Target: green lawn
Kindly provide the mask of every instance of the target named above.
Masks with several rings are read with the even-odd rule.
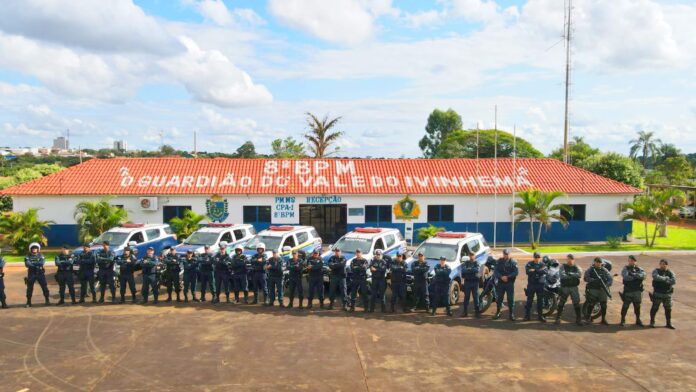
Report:
[[[8,254],[2,253],[4,254],[0,254],[5,260],[5,261],[9,263],[18,262],[24,262],[24,259],[25,255],[20,255]],[[54,261],[55,257],[59,252],[55,251],[46,251],[48,252],[43,252],[44,258],[45,256],[46,261]]]
[[[633,235],[636,240],[634,243],[622,243],[619,248],[613,249],[604,244],[575,244],[559,245],[555,244],[545,245],[543,244],[536,250],[542,253],[590,252],[599,251],[634,251],[657,250],[696,250],[696,229],[692,229],[669,226],[667,232],[668,236],[665,238],[656,237],[654,246],[651,248],[645,246],[645,234],[644,223],[637,221],[633,221]],[[648,224],[648,235],[651,236],[654,229],[654,224]],[[532,251],[531,247],[520,247],[528,252]]]

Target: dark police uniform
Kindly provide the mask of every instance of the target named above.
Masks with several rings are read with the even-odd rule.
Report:
[[[587,314],[584,316],[588,323],[591,319],[591,312],[597,302],[601,306],[602,324],[607,324],[606,319],[606,313],[608,296],[604,288],[605,285],[608,289],[613,282],[613,278],[608,270],[602,266],[598,269],[593,265],[585,272],[584,277],[585,282],[587,282],[586,287]]]
[[[480,273],[480,268],[477,261],[466,260],[461,266],[461,275],[463,282],[464,297],[463,304],[463,311],[462,316],[468,316],[468,308],[470,297],[473,297],[475,314],[478,318],[480,314],[480,302],[478,290],[479,289]]]
[[[312,303],[315,295],[319,298],[321,308],[324,308],[324,290],[323,275],[325,270],[323,260],[318,256],[310,256],[307,262],[307,268],[309,272],[309,283],[308,308],[311,309],[313,305]]]
[[[234,289],[235,303],[238,303],[240,299],[239,296],[240,290],[243,291],[244,297],[244,302],[248,304],[248,279],[247,274],[248,270],[247,263],[248,262],[247,257],[242,253],[236,254],[231,257],[231,264],[232,276],[234,283]]]
[[[347,310],[348,302],[346,279],[346,267],[347,261],[344,256],[336,257],[336,255],[332,255],[328,261],[328,266],[330,271],[329,284],[329,309],[333,309],[334,302],[337,295],[340,295],[341,303],[344,310]]]
[[[4,282],[4,268],[6,263],[3,257],[1,255],[0,257],[0,302],[1,306],[3,309],[8,307],[6,303],[5,287]]]
[[[125,303],[125,297],[127,286],[130,290],[132,301],[134,304],[136,301],[136,288],[134,275],[137,262],[137,257],[132,253],[127,256],[124,254],[116,257],[115,261],[119,268],[120,301],[121,303]]]
[[[268,297],[267,277],[266,268],[267,258],[265,253],[258,253],[251,256],[252,280],[254,297],[253,304],[258,304],[259,291],[263,292],[264,297],[263,304],[267,303]]]
[[[430,310],[430,297],[428,283],[427,279],[430,268],[426,261],[422,262],[417,261],[412,264],[411,269],[414,279],[414,283],[413,287],[415,300],[414,307],[416,307],[423,301],[425,302],[426,312]]]
[[[154,299],[154,303],[158,303],[159,289],[159,284],[158,280],[159,270],[161,267],[161,261],[154,255],[151,257],[147,255],[137,262],[142,269],[142,275],[143,281],[141,291],[143,298],[143,303],[147,303],[149,299],[150,289],[152,291]]]
[[[402,308],[404,312],[410,311],[409,310],[406,305],[407,281],[406,282],[407,270],[407,266],[403,260],[399,261],[395,261],[390,264],[391,276],[390,274],[392,295],[391,300],[391,312],[395,313],[397,301],[401,301]]]
[[[184,268],[183,281],[183,289],[184,301],[188,303],[188,293],[190,292],[192,296],[193,302],[198,302],[198,299],[196,297],[196,287],[197,279],[199,268],[199,259],[192,254],[187,254],[182,260],[183,270]]]
[[[55,264],[57,268],[56,276],[59,286],[59,295],[60,299],[58,303],[59,305],[64,303],[66,285],[68,290],[72,303],[76,303],[74,284],[73,267],[74,261],[74,257],[71,253],[66,255],[61,253],[55,257]]]
[[[289,259],[287,267],[289,272],[288,276],[289,308],[293,307],[294,298],[296,293],[297,293],[299,301],[299,308],[303,308],[303,295],[302,276],[306,266],[304,260],[298,256],[297,260]]]
[[[284,265],[283,257],[277,256],[269,258],[267,262],[268,272],[268,281],[269,285],[268,290],[270,293],[270,299],[268,305],[273,306],[277,295],[280,307],[284,307],[283,289]]]
[[[213,302],[218,303],[221,292],[224,290],[226,298],[226,302],[230,302],[230,288],[231,278],[230,271],[232,260],[228,254],[218,253],[214,258],[215,284],[217,288]]]
[[[663,270],[657,267],[652,274],[652,281],[653,291],[651,299],[652,301],[652,306],[650,312],[651,319],[650,326],[654,328],[655,321],[655,317],[659,309],[660,304],[663,305],[665,312],[666,324],[669,329],[674,329],[671,321],[672,301],[673,287],[676,283],[676,276],[670,269]]]
[[[203,253],[198,257],[199,265],[199,273],[201,297],[201,301],[206,302],[206,291],[209,287],[212,298],[215,296],[216,288],[215,284],[214,269],[213,265],[214,261],[214,256],[209,253]]]
[[[435,315],[437,307],[443,304],[446,308],[447,315],[451,316],[452,314],[450,306],[449,290],[451,281],[450,277],[452,270],[446,263],[444,266],[438,264],[434,268],[433,291],[434,291],[433,302],[431,309],[431,315]]]
[[[642,322],[640,318],[643,287],[643,282],[646,276],[646,274],[644,270],[636,265],[632,266],[627,265],[622,269],[623,286],[623,292],[621,295],[622,303],[623,301],[621,312],[621,325],[625,325],[625,319],[629,308],[631,304],[633,305],[635,317],[636,317],[636,324],[642,326]]]
[[[386,301],[385,297],[386,287],[386,276],[389,263],[383,257],[379,260],[374,257],[370,264],[370,269],[372,273],[371,292],[372,290],[371,297],[370,312],[373,312],[377,301],[380,302],[382,313],[386,312]]]
[[[100,296],[99,303],[103,303],[107,284],[110,290],[112,303],[116,301],[115,294],[114,271],[114,262],[115,256],[114,252],[110,250],[106,251],[104,249],[100,249],[96,254],[97,264],[99,268],[97,274],[98,279],[100,286]]]
[[[579,291],[578,287],[583,274],[581,268],[576,265],[571,266],[566,263],[559,268],[559,273],[561,285],[559,292],[559,299],[556,318],[556,324],[560,323],[564,307],[568,297],[570,297],[576,314],[576,324],[581,325],[581,308]]]
[[[164,275],[164,280],[168,295],[167,302],[171,302],[172,298],[172,292],[175,291],[176,295],[176,301],[180,303],[181,281],[180,283],[181,261],[179,255],[168,253],[163,257],[163,263],[165,268]]]
[[[40,252],[35,254],[30,254],[25,257],[25,265],[27,268],[27,288],[26,292],[27,302],[27,306],[31,306],[31,299],[33,294],[33,290],[35,282],[39,283],[45,299],[45,303],[49,305],[49,292],[45,276],[45,272],[44,268],[45,260],[44,256]]]
[[[94,271],[96,264],[96,258],[92,252],[88,250],[89,251],[84,251],[77,256],[75,263],[79,266],[78,273],[80,284],[80,303],[83,303],[87,290],[88,284],[91,294],[93,303],[96,303],[96,299],[95,278]]]
[[[543,315],[543,304],[544,288],[548,271],[547,265],[541,261],[537,262],[531,261],[526,264],[525,269],[528,279],[528,283],[525,291],[527,296],[525,311],[525,320],[529,320],[531,317],[531,310],[535,295],[536,297],[536,310],[539,321],[546,321]]]
[[[509,309],[509,319],[514,321],[514,284],[519,271],[518,270],[517,261],[511,258],[507,260],[500,258],[496,264],[494,272],[497,280],[496,291],[496,295],[497,309],[494,318],[499,319],[504,298],[507,294],[507,301]],[[502,277],[507,276],[508,280],[507,282],[503,282]]]
[[[350,296],[351,300],[351,305],[350,310],[354,312],[357,295],[359,294],[362,300],[365,313],[369,311],[369,303],[368,294],[367,275],[368,263],[366,259],[356,257],[351,261],[350,268],[352,273],[351,278],[351,292]]]

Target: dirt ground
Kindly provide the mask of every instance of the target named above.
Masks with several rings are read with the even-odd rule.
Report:
[[[493,308],[480,319],[439,316],[431,317],[424,314],[349,314],[339,310],[300,311],[250,305],[196,304],[44,306],[38,285],[35,289],[35,307],[24,309],[23,266],[8,267],[5,279],[11,309],[0,310],[0,391],[35,391],[54,390],[77,391],[136,391],[321,390],[366,391],[449,390],[460,387],[477,391],[561,390],[664,391],[696,391],[696,260],[693,254],[668,257],[677,276],[673,321],[678,330],[665,330],[662,310],[658,316],[658,328],[619,327],[620,284],[615,285],[609,307],[609,328],[595,324],[579,328],[571,322],[572,307],[567,307],[565,321],[559,328],[551,323],[492,321]],[[526,279],[517,279],[517,316],[523,316],[523,289]],[[650,272],[657,264],[658,256],[640,257],[640,264]],[[57,287],[50,271],[49,281],[52,301],[57,302]],[[644,292],[643,322],[649,321],[649,300]],[[623,257],[614,259],[617,273],[625,262]],[[584,269],[589,265],[589,257],[578,260]]]

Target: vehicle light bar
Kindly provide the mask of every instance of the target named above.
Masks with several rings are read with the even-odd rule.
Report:
[[[208,223],[201,226],[208,227],[230,227],[234,226],[234,224],[228,223]]]
[[[368,227],[358,227],[353,231],[360,233],[379,233],[383,231],[383,229],[382,228]]]
[[[289,231],[293,229],[293,226],[270,226],[268,229],[272,231]]]
[[[126,228],[140,228],[145,226],[145,224],[141,223],[124,223],[126,224],[122,224],[121,227]]]
[[[471,234],[464,232],[440,232],[436,234],[437,237],[444,238],[465,238]]]

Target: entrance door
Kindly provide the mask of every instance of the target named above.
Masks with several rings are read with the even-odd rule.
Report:
[[[343,204],[339,205],[324,205],[300,204],[300,225],[314,226],[319,233],[324,243],[334,243],[347,232],[347,205]]]

